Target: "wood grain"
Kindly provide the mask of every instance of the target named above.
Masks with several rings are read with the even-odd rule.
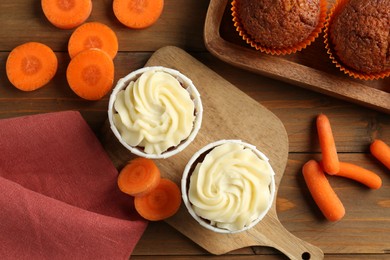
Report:
[[[257,74],[251,73],[223,62],[208,53],[199,53],[195,52],[191,54],[214,71],[221,75],[235,86],[271,111],[283,122],[289,137],[289,152],[319,152],[319,147],[317,142],[314,124],[314,117],[321,112],[329,115],[332,125],[339,152],[346,153],[367,152],[369,143],[375,138],[379,138],[390,141],[390,117],[386,114],[362,107],[358,105],[329,97]],[[58,52],[56,54],[59,59],[59,69],[53,81],[47,86],[31,93],[22,92],[11,86],[5,75],[5,61],[9,52],[0,52],[0,118],[6,118],[24,115],[71,109],[79,110],[95,132],[99,132],[106,119],[107,111],[108,95],[100,101],[90,102],[78,98],[70,89],[66,82],[65,71],[69,58],[67,54]],[[128,72],[143,67],[152,54],[148,52],[144,53],[136,52],[131,53],[120,52],[114,61],[116,69],[115,74],[115,81],[125,76]]]
[[[339,222],[335,223],[327,222],[312,200],[304,183],[301,172],[302,165],[309,159],[320,159],[320,154],[290,153],[288,163],[280,185],[276,203],[277,214],[281,222],[291,233],[300,238],[311,242],[322,249],[326,255],[330,254],[329,259],[338,258],[333,254],[346,254],[346,259],[359,259],[356,253],[363,254],[360,259],[387,259],[379,254],[389,254],[390,242],[390,223],[387,218],[390,214],[390,201],[388,192],[390,188],[390,172],[366,154],[341,154],[339,158],[343,161],[352,162],[375,172],[382,178],[383,184],[382,188],[378,190],[370,190],[362,185],[347,179],[334,176],[328,178],[346,208],[346,216]],[[169,255],[201,255],[206,254],[205,250],[192,243],[189,239],[183,237],[179,234],[171,234],[169,226],[153,223],[150,228],[135,249],[135,254],[143,254],[152,247],[158,247],[157,251],[162,251]],[[253,247],[253,251],[232,251],[232,255],[249,255],[253,254],[264,255],[274,255],[279,253],[264,247]],[[279,259],[285,259],[279,255]]]
[[[179,48],[170,46],[161,49],[154,53],[145,66],[163,66],[178,70],[191,79],[200,92],[204,110],[201,129],[193,142],[182,152],[167,159],[160,160],[156,162],[164,176],[170,178],[180,184],[182,174],[187,163],[194,153],[209,143],[223,139],[239,139],[254,145],[268,157],[275,172],[276,191],[284,172],[288,149],[288,141],[286,132],[279,119],[268,110],[249,97],[192,57]],[[317,259],[324,258],[321,250],[294,236],[285,229],[278,220],[274,201],[273,205],[263,220],[250,230],[233,234],[219,234],[201,227],[190,215],[183,204],[180,211],[165,221],[212,254],[224,254],[240,248],[258,245],[274,247],[293,259],[301,259],[303,254],[308,254]],[[108,129],[105,133],[104,145],[115,165],[122,165],[127,162],[130,155],[117,146],[118,142],[112,136]],[[110,139],[114,139],[112,145]]]
[[[112,10],[112,1],[106,0],[94,0],[92,12],[87,21],[98,21],[104,23],[113,29],[118,37],[120,51],[153,51],[167,45],[173,45],[198,51],[205,50],[202,37],[204,20],[208,4],[208,1],[165,1],[163,13],[157,23],[147,29],[141,30],[132,30],[122,25],[115,17]],[[10,50],[16,46],[27,41],[39,41],[47,44],[56,51],[67,51],[67,42],[73,30],[60,30],[49,23],[42,12],[40,1],[36,0],[2,0],[0,3],[0,21],[2,21],[2,28],[0,34],[0,50]]]
[[[280,183],[276,206],[278,217],[285,228],[296,236],[310,242],[324,251],[327,259],[390,259],[389,199],[390,179],[390,172],[376,161],[368,152],[368,145],[373,138],[380,138],[390,144],[390,118],[388,114],[328,95],[323,94],[286,82],[237,67],[220,60],[206,51],[203,36],[203,28],[209,1],[189,0],[166,0],[163,15],[156,25],[146,30],[140,31],[129,30],[121,26],[112,15],[111,0],[94,0],[94,7],[90,21],[102,21],[113,27],[119,38],[119,52],[115,60],[115,81],[131,71],[143,67],[155,50],[167,45],[174,45],[184,49],[204,64],[269,110],[281,120],[287,132],[289,141],[289,158],[283,178]],[[66,52],[66,43],[72,30],[59,30],[51,26],[43,16],[37,0],[1,0],[0,5],[0,19],[2,26],[0,33],[0,119],[26,115],[65,110],[78,110],[94,131],[98,134],[107,117],[107,106],[108,96],[98,102],[90,102],[80,99],[71,92],[66,82],[64,74],[69,58]],[[384,186],[380,190],[371,191],[353,182],[338,178],[330,178],[331,182],[337,189],[347,211],[346,218],[335,225],[324,220],[308,194],[302,182],[300,170],[304,162],[314,157],[319,158],[319,150],[314,125],[314,117],[321,112],[326,113],[331,120],[338,149],[343,160],[353,162],[369,169],[379,174],[384,182]],[[132,259],[236,259],[240,260],[257,259],[287,259],[283,255],[268,247],[248,247],[234,251],[222,256],[213,256],[165,222],[151,223],[135,250]],[[29,40],[39,40],[54,48],[59,59],[60,67],[53,81],[42,89],[29,93],[19,91],[10,85],[5,75],[5,61],[10,50],[17,45]],[[327,56],[322,53],[318,54],[315,50],[323,47],[321,41],[316,41],[312,46],[304,51],[303,55],[293,55],[286,59],[291,62],[301,61],[303,65],[335,75],[340,75],[339,71],[329,64]],[[219,30],[221,38],[245,48],[240,39],[235,38],[229,23],[223,23]],[[364,82],[377,89],[390,93],[390,82]]]
[[[229,63],[242,68],[287,82],[325,94],[353,102],[388,113],[390,113],[390,79],[375,80],[371,82],[367,81],[353,79],[342,73],[335,70],[334,65],[330,63],[323,44],[313,44],[303,51],[293,55],[281,56],[276,56],[264,54],[259,52],[247,45],[242,44],[242,40],[238,43],[237,38],[237,34],[234,29],[230,14],[230,1],[226,0],[211,0],[206,18],[204,36],[206,46],[208,50],[222,60]],[[322,43],[322,34],[316,41]],[[221,31],[226,33],[222,35]],[[223,31],[220,27],[224,27]]]

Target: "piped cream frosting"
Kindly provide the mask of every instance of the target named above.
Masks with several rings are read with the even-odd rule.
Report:
[[[143,73],[138,79],[130,82],[126,88],[118,92],[114,105],[115,112],[113,116],[113,120],[123,140],[131,146],[138,146],[144,148],[145,153],[150,154],[161,154],[169,149],[178,145],[189,136],[192,130],[195,118],[195,105],[189,93],[174,76],[164,71],[154,70],[150,70]]]
[[[194,211],[198,216],[209,221],[212,226],[232,231],[241,230],[249,225],[268,209],[272,200],[270,188],[272,180],[273,171],[267,161],[260,158],[250,149],[241,144],[228,142],[214,148],[207,154],[202,162],[197,164],[190,178],[188,197]]]

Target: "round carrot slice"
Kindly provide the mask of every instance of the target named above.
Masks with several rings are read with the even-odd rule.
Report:
[[[120,22],[126,26],[130,28],[136,29],[140,29],[148,27],[154,24],[158,19],[162,13],[164,4],[164,0],[113,0],[113,10],[115,15]]]
[[[113,87],[114,71],[114,64],[112,59],[103,51],[99,49],[90,49],[79,53],[69,63],[66,74],[68,83],[72,90],[80,97],[89,100],[98,100],[105,96]]]
[[[92,0],[41,0],[42,9],[47,19],[55,26],[61,29],[71,29],[76,27],[85,22],[90,15],[92,10]]]
[[[118,49],[118,42],[117,37],[115,33],[111,28],[104,24],[99,22],[90,22],[82,25],[77,28],[72,34],[69,40],[68,45],[68,51],[71,58],[82,51],[93,48],[97,48],[102,50],[106,52],[112,59],[116,56]]]
[[[18,46],[11,51],[7,59],[6,66],[6,73],[9,80],[16,88],[25,91],[33,91],[47,84],[54,76],[57,70],[58,62],[57,57],[50,47],[38,42],[29,42]]]
[[[173,182],[168,179],[162,178],[159,183],[157,187],[150,192],[144,196],[138,196],[134,198],[135,208],[140,215],[144,218],[151,221],[157,221],[165,219],[172,216],[179,210],[181,203],[181,193],[179,187]]]
[[[121,170],[118,179],[118,186],[121,191],[132,196],[141,196],[145,195],[151,191],[156,188],[159,183],[161,178],[159,169],[151,159],[144,158],[140,157],[132,160]]]

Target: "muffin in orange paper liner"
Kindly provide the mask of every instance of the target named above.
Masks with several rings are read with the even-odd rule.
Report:
[[[303,49],[310,45],[320,34],[325,23],[327,10],[327,4],[326,0],[293,0],[295,1],[285,0],[278,1],[270,0],[260,0],[256,1],[250,0],[233,0],[231,9],[233,18],[234,25],[242,38],[250,45],[257,50],[274,55],[284,55],[294,53]]]
[[[357,79],[366,80],[380,79],[390,75],[390,59],[389,55],[390,35],[390,0],[380,1],[371,1],[369,5],[363,0],[337,0],[331,9],[325,24],[324,36],[325,40],[326,48],[330,58],[337,68],[346,74]]]

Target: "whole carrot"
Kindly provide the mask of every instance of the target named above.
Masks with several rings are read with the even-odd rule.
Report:
[[[386,143],[381,140],[377,139],[378,140],[374,140],[370,146],[370,150],[372,155],[376,158],[382,163],[389,169],[390,169],[390,148]]]
[[[372,189],[379,189],[382,185],[382,181],[380,177],[376,174],[373,172],[354,164],[345,162],[340,162],[340,168],[339,172],[334,175],[344,177],[351,179],[352,179],[361,183]]]
[[[303,167],[302,172],[307,186],[314,200],[321,211],[326,218],[330,221],[337,221],[341,219],[345,214],[345,209],[342,203],[330,185],[319,163],[314,160],[309,160]]]
[[[339,170],[339,161],[336,147],[331,127],[330,122],[327,116],[323,114],[317,116],[316,124],[322,156],[322,159],[324,171],[331,175],[336,174]]]

